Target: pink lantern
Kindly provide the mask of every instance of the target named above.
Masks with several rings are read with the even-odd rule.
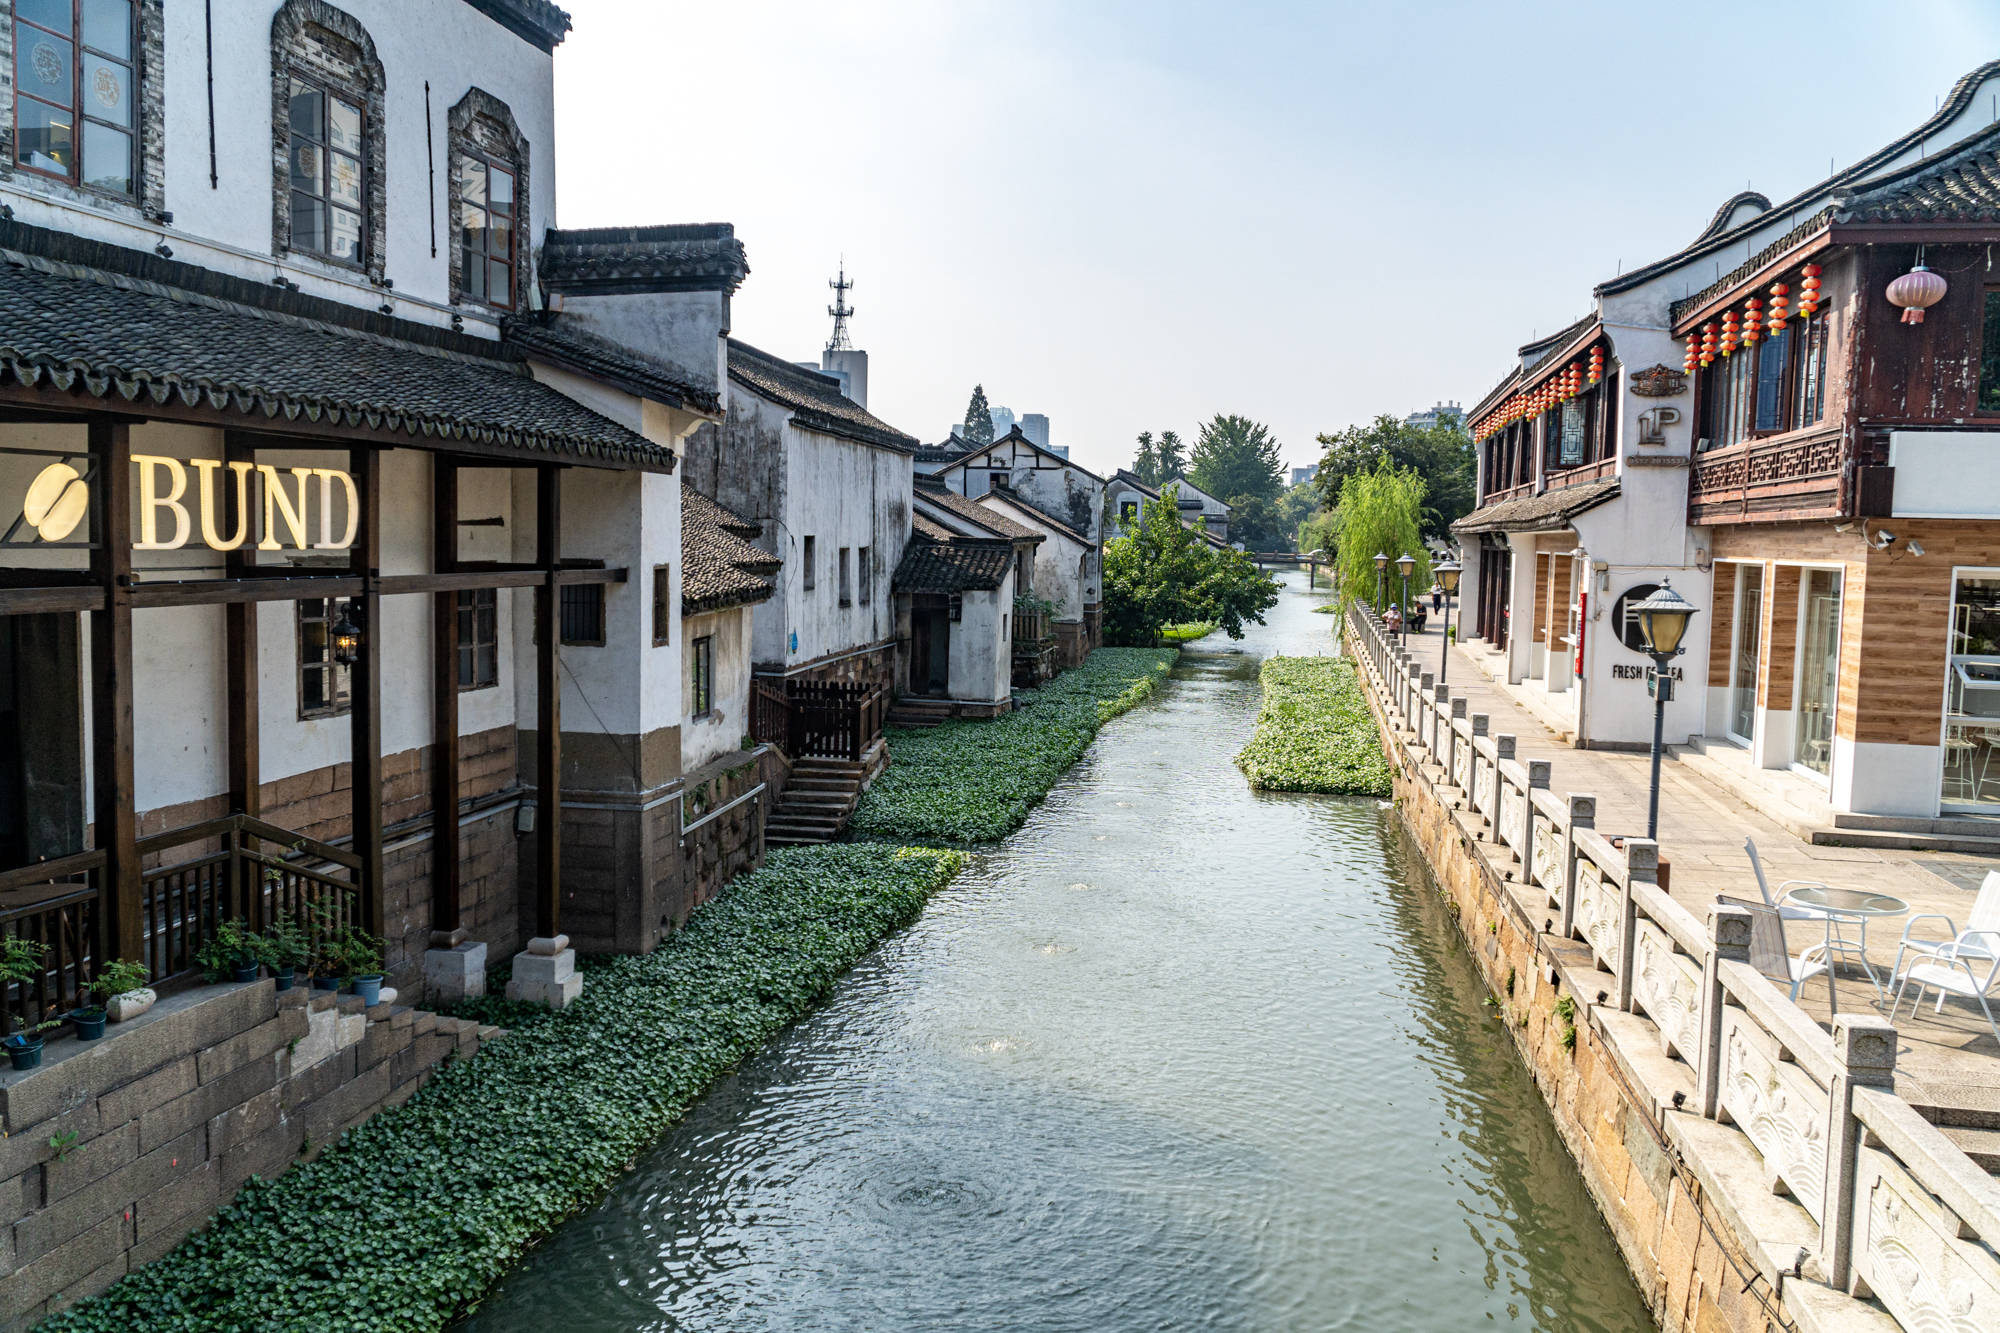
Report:
[[[1887,289],[1886,296],[1892,304],[1903,309],[1902,323],[1919,324],[1924,321],[1924,312],[1943,298],[1948,289],[1945,279],[1919,263],[1909,272],[1893,280]]]

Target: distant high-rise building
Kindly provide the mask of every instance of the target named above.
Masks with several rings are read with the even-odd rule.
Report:
[[[1449,419],[1451,423],[1462,428],[1465,423],[1465,411],[1457,401],[1447,403],[1441,400],[1437,404],[1426,410],[1410,414],[1404,421],[1407,426],[1419,429],[1428,429],[1444,424]]]
[[[1027,413],[1022,416],[1019,423],[1023,434],[1040,448],[1050,449],[1050,428],[1048,416],[1041,413]],[[1061,452],[1067,458],[1067,450]]]
[[[993,424],[993,437],[998,439],[1008,434],[1016,424],[1016,414],[1008,407],[995,405],[990,408],[989,414]]]
[[[1290,484],[1294,487],[1313,481],[1319,469],[1318,463],[1304,466],[1295,466],[1290,471]]]

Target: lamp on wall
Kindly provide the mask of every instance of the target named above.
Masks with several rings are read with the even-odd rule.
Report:
[[[1656,840],[1658,815],[1664,712],[1664,706],[1672,697],[1672,682],[1669,672],[1670,661],[1684,651],[1681,645],[1690,619],[1697,609],[1672,589],[1664,578],[1660,587],[1630,610],[1638,624],[1646,652],[1654,659],[1655,722],[1652,745],[1648,825],[1648,838]]]
[[[358,610],[351,601],[343,604],[341,617],[332,629],[332,650],[334,661],[341,666],[354,666],[360,659],[362,630],[353,618]]]

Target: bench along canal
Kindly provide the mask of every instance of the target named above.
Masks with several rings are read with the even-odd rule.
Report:
[[[1254,794],[1232,763],[1259,710],[1258,664],[1269,653],[1331,653],[1335,618],[1315,614],[1299,574],[1263,628],[1193,644],[1156,700],[1115,721],[1025,826],[938,896],[919,923],[862,962],[823,1008],[718,1085],[600,1204],[536,1249],[462,1328],[479,1333],[621,1330],[1163,1329],[1650,1330],[1651,1320],[1419,863],[1378,801]]]

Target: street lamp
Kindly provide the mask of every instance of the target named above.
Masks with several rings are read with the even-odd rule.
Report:
[[[1385,602],[1386,592],[1385,588],[1386,568],[1390,559],[1385,553],[1378,551],[1373,558],[1374,564],[1378,574],[1378,590],[1376,607],[1379,616],[1385,609]]]
[[[1448,560],[1435,568],[1434,572],[1444,596],[1443,621],[1444,640],[1437,683],[1444,684],[1452,641],[1451,626],[1452,622],[1451,611],[1452,598],[1457,589],[1462,569],[1457,563]]]
[[[1415,564],[1414,558],[1406,553],[1398,558],[1396,562],[1402,580],[1399,619],[1399,641],[1407,643],[1407,625],[1409,617],[1409,579]]]
[[[1652,745],[1648,827],[1647,838],[1657,840],[1664,706],[1672,697],[1672,681],[1668,669],[1672,659],[1684,651],[1681,644],[1690,619],[1697,609],[1672,589],[1664,578],[1661,586],[1630,611],[1639,625],[1645,651],[1654,659],[1654,678],[1655,720]]]

